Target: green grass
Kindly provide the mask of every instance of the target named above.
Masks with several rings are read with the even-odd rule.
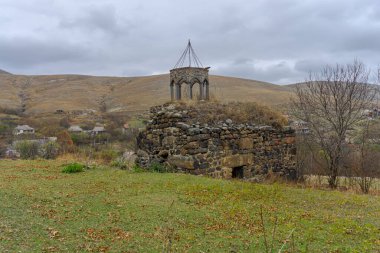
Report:
[[[266,227],[266,233],[271,234],[277,216],[278,224],[273,248],[278,249],[294,228],[294,245],[298,252],[378,252],[380,248],[380,200],[378,196],[359,195],[345,192],[302,189],[276,184],[268,185],[222,180],[179,174],[153,173],[136,173],[108,168],[98,168],[75,174],[61,173],[63,162],[55,161],[18,161],[0,160],[0,252],[163,252],[164,248],[171,248],[172,252],[264,252],[264,240],[259,211],[262,205]],[[286,246],[284,252],[291,252],[290,241]]]

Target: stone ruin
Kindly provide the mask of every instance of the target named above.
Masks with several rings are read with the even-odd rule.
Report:
[[[183,172],[198,175],[207,175],[218,178],[241,178],[253,180],[261,179],[270,173],[289,178],[294,179],[296,175],[295,164],[295,132],[288,127],[278,128],[250,123],[236,123],[229,119],[218,122],[206,123],[194,122],[194,119],[204,118],[197,108],[173,103],[151,108],[151,119],[144,131],[140,132],[137,140],[139,149],[136,162],[143,167],[148,167],[154,163],[164,164],[174,171]]]

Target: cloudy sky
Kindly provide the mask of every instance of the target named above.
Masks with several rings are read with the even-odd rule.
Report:
[[[380,63],[380,2],[376,0],[189,0],[45,0],[0,0],[0,69],[19,74],[79,74],[125,76],[135,76],[165,73],[174,66],[184,49],[189,38],[203,65],[210,66],[212,74],[242,77],[282,84],[303,81],[309,71],[315,71],[327,63],[347,63],[356,58],[362,61],[374,70]]]

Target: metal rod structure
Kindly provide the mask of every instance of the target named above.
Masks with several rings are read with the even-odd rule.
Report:
[[[191,67],[193,62],[194,67],[199,67],[197,68],[203,67],[203,66],[200,60],[196,54],[191,44],[191,42],[189,39],[187,46],[183,52],[180,58],[177,62],[173,69],[185,67],[185,63],[188,59],[188,67]]]

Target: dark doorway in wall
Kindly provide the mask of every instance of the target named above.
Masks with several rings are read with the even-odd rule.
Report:
[[[243,178],[244,176],[244,170],[243,166],[238,166],[240,167],[234,167],[232,170],[232,178]]]

